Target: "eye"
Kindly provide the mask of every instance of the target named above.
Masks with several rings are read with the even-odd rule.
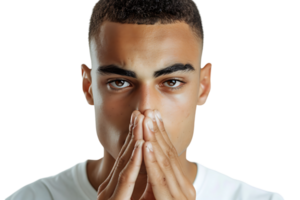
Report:
[[[124,82],[130,83],[128,81],[121,79],[115,79],[113,80],[112,80],[108,82],[107,83],[108,86],[109,84],[110,89],[115,90],[121,90],[126,88],[121,86],[124,86]],[[185,83],[186,82],[182,81],[175,79],[171,79],[164,82],[165,83],[171,83],[167,85],[169,85],[172,87],[168,87],[170,91],[171,90],[178,90],[182,88]],[[181,84],[179,83],[184,83],[180,86],[177,86],[179,85]],[[111,84],[113,87],[110,86]],[[178,85],[176,86],[178,87],[173,87],[175,86]],[[122,87],[123,88],[119,88],[121,87]],[[129,86],[128,84],[127,86]]]
[[[110,86],[110,84],[114,86],[112,87],[116,87],[116,88],[120,87],[124,85],[124,81],[125,82],[129,83],[127,81],[119,79],[115,79],[115,80],[110,81],[107,83],[111,89],[114,90],[122,90],[124,87],[123,88],[115,89],[111,87]]]
[[[170,87],[170,90],[178,90],[183,87],[183,86],[185,83],[185,82],[175,79],[169,79],[171,80],[167,80],[167,81],[163,83],[167,83],[170,82],[171,84],[169,85],[174,86],[176,86],[177,85],[177,87]],[[180,86],[178,86],[179,85],[181,84],[179,83],[184,83]]]

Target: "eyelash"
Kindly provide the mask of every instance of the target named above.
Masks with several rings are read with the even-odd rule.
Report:
[[[107,83],[107,84],[111,83],[115,81],[124,81],[128,82],[128,81],[121,79],[115,79],[113,80],[112,80],[108,82]],[[182,83],[187,83],[186,82],[176,79],[170,79],[166,81],[163,83],[174,80]],[[184,84],[182,86],[173,88],[174,87],[169,87],[171,91],[172,90],[177,90],[183,87]],[[113,90],[119,91],[117,90],[121,90],[124,88],[118,89],[116,89],[109,87]]]

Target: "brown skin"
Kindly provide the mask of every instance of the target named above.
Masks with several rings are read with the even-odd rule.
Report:
[[[211,86],[210,82],[211,64],[207,64],[200,70],[202,50],[202,41],[198,39],[189,26],[183,22],[171,24],[140,25],[132,24],[124,24],[105,21],[102,25],[98,40],[93,39],[90,44],[90,51],[92,63],[92,69],[82,64],[83,89],[87,102],[95,108],[97,134],[100,142],[104,148],[104,157],[98,160],[89,160],[87,166],[87,173],[89,181],[96,191],[103,181],[107,178],[124,143],[128,132],[131,115],[134,110],[138,110],[146,116],[149,109],[157,109],[161,114],[165,128],[172,143],[176,148],[183,171],[189,181],[193,184],[197,171],[196,165],[186,159],[186,150],[192,139],[194,128],[196,105],[202,105],[206,102]],[[138,79],[114,74],[106,75],[101,75],[96,71],[98,66],[113,64],[125,69],[134,71]],[[176,63],[191,64],[196,70],[185,73],[178,72],[154,78],[153,72],[169,66]],[[141,195],[146,186],[146,176],[141,173],[137,179],[137,186],[134,190],[133,196]],[[119,77],[127,82],[106,83]],[[186,83],[176,82],[174,86],[170,80],[178,79]],[[122,89],[117,92],[109,88]],[[169,89],[174,88],[184,86],[177,90]],[[145,172],[144,166],[141,171]]]

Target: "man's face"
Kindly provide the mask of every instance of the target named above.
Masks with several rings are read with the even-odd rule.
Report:
[[[200,68],[202,49],[201,44],[190,28],[186,23],[145,25],[124,24],[105,21],[101,26],[99,38],[91,41],[90,46],[92,65],[92,69],[90,73],[92,82],[90,91],[95,110],[96,120],[96,128],[99,140],[105,149],[112,157],[116,159],[128,133],[131,115],[134,110],[139,110],[142,114],[148,109],[157,109],[161,114],[167,132],[179,155],[185,151],[189,144],[193,135],[196,107],[199,100],[200,90]],[[99,66],[115,65],[121,69],[133,71],[136,77],[115,74],[116,70],[108,70],[112,73],[100,73]],[[160,74],[155,72],[175,64],[184,64],[181,66],[192,66],[195,70],[181,70],[168,74]]]

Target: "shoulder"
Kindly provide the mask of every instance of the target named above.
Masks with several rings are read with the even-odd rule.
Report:
[[[23,187],[11,195],[7,198],[4,200],[37,200],[41,199],[46,200],[52,200],[51,194],[50,193],[46,186],[45,186],[41,180],[38,180],[34,182]]]

